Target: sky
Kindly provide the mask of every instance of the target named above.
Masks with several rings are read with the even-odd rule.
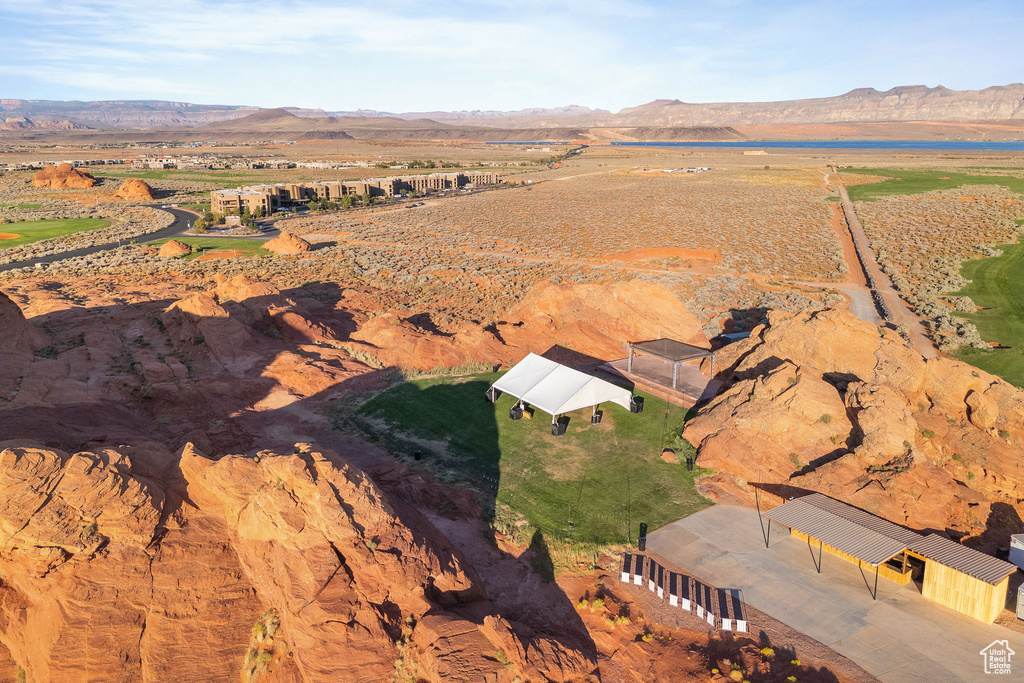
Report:
[[[0,98],[75,100],[161,99],[198,103],[321,108],[333,112],[363,108],[394,112],[449,110],[508,110],[576,104],[615,111],[661,98],[691,102],[768,101],[837,95],[858,87],[887,88],[915,84],[973,89],[1024,81],[1024,3],[1020,0],[902,1],[678,0],[674,2],[597,0],[416,0],[351,2],[172,0],[141,2],[137,0],[0,0]]]

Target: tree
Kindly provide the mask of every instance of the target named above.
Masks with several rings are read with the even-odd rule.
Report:
[[[259,219],[264,217],[264,210],[262,206],[258,206],[252,213],[252,217],[255,219]]]
[[[208,222],[205,218],[201,217],[196,219],[193,225],[192,232],[199,233],[205,233],[208,228]]]

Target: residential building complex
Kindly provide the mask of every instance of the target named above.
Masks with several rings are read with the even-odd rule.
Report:
[[[494,185],[501,181],[499,174],[491,172],[471,172],[467,173],[444,173],[364,179],[357,181],[327,181],[311,183],[284,183],[246,186],[240,189],[214,190],[211,194],[211,210],[216,213],[236,213],[248,208],[250,212],[261,206],[267,215],[280,208],[307,202],[314,199],[336,201],[345,196],[362,195],[390,197],[409,191],[422,192],[453,190],[468,186]]]

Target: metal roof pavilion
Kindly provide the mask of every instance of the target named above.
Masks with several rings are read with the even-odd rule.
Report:
[[[995,584],[1017,569],[1015,565],[978,551],[933,533],[914,542],[908,548],[910,552],[952,568],[991,584]]]
[[[712,350],[665,338],[628,344],[631,351],[638,352],[672,362],[678,362],[711,356]]]
[[[634,354],[648,355],[672,363],[672,390],[677,389],[678,377],[678,364],[685,361],[711,357],[711,377],[713,378],[715,374],[713,350],[696,346],[668,338],[661,338],[654,340],[627,344],[629,354],[627,364],[627,372],[632,372]]]
[[[875,567],[906,551],[936,562],[991,584],[997,583],[1016,570],[1016,566],[936,534],[924,536],[860,509],[818,493],[813,493],[785,503],[761,515],[811,537]]]
[[[831,509],[816,504],[822,499],[843,505],[818,493],[814,493],[788,502],[761,515],[814,538],[875,567],[904,551],[910,539],[906,538],[900,539],[886,533],[884,528],[870,528],[859,523],[835,508]],[[921,537],[908,531],[916,539]],[[880,522],[886,521],[875,517]]]

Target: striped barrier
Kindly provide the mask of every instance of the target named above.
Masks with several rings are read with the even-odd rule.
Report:
[[[718,589],[684,574],[667,569],[650,558],[638,553],[628,553],[624,555],[620,577],[623,583],[643,586],[663,600],[667,597],[669,605],[694,614],[711,626],[722,630],[748,633],[749,626],[744,614],[738,591],[733,589]]]

